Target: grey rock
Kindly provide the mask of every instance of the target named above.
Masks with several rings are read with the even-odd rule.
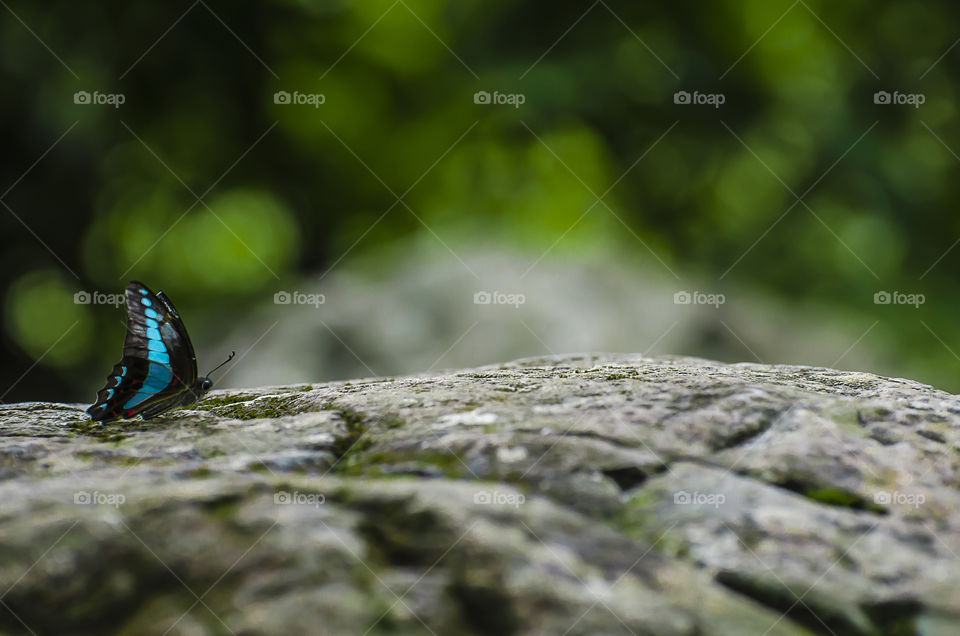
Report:
[[[33,403],[0,405],[0,633],[339,634],[956,634],[960,618],[960,399],[916,382],[820,368],[716,363],[700,359],[611,354],[550,357],[429,375],[214,392],[201,403],[153,420],[101,425],[88,421],[81,405]]]

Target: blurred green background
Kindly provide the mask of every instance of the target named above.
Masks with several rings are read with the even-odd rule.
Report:
[[[157,3],[10,2],[0,10],[2,301],[2,400],[89,401],[122,349],[123,310],[107,303],[133,277],[170,294],[187,322],[206,370],[232,347],[247,370],[220,384],[322,379],[425,370],[430,365],[413,355],[391,359],[384,351],[435,347],[440,365],[489,363],[588,345],[749,361],[823,364],[915,378],[955,392],[960,388],[960,296],[957,292],[960,187],[955,77],[960,67],[960,7],[951,2],[679,1],[667,3],[440,0],[267,0],[242,2],[206,1]],[[527,319],[499,313],[500,326],[467,334],[486,315],[468,299],[478,290],[497,289],[473,263],[499,257],[538,312]],[[640,330],[655,307],[664,326],[696,310],[698,327],[680,338],[629,340],[631,328],[613,329],[577,314],[590,303]],[[450,286],[464,289],[447,336],[364,330],[360,314],[398,323],[422,320],[405,309],[430,307],[426,320],[443,321]],[[588,271],[576,284],[603,299],[551,309],[545,290],[528,271],[559,272],[559,266]],[[325,304],[296,314],[311,329],[271,328],[275,292],[298,289],[326,294]],[[669,297],[683,290],[725,294],[721,308],[678,306]],[[413,277],[425,297],[378,308],[377,300]],[[920,305],[873,302],[882,291],[924,295]],[[613,273],[627,281],[655,275],[662,282],[627,291],[608,284]],[[371,299],[349,316],[337,314],[355,295]],[[679,90],[700,101],[721,94],[722,105],[683,103]],[[497,340],[508,322],[524,339]],[[343,272],[358,272],[366,286],[348,286]],[[75,302],[77,292],[91,293],[91,304]],[[339,297],[323,286],[339,279]],[[607,339],[583,340],[594,329]]]

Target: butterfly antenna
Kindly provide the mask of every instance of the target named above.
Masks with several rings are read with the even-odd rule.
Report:
[[[232,360],[235,355],[235,351],[232,351],[231,353],[225,361],[206,374],[206,377],[209,377],[214,372],[219,369]]]

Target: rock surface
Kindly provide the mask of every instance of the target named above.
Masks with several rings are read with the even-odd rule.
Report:
[[[28,403],[0,405],[0,633],[340,634],[957,634],[960,614],[960,398],[912,381],[818,368],[716,363],[698,359],[589,354],[537,359],[434,375],[216,392],[200,404],[153,420],[96,426],[87,420],[81,405]]]

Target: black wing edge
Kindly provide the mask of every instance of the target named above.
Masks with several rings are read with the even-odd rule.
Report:
[[[199,377],[196,354],[191,340],[181,317],[170,299],[162,290],[155,294],[165,306],[168,312],[174,320],[174,326],[181,340],[188,352],[192,367],[192,376],[189,382],[185,381],[181,377],[181,382],[189,388]]]

